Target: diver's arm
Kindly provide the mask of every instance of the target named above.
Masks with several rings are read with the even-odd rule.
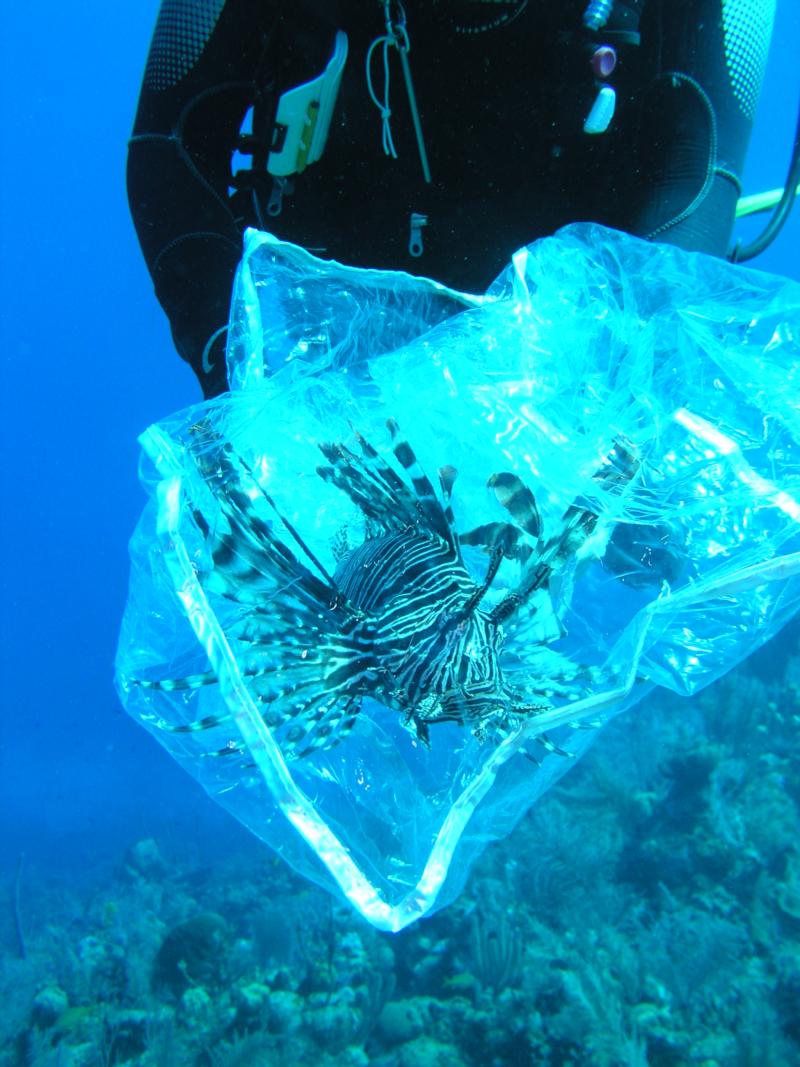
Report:
[[[722,256],[729,244],[743,165],[759,94],[775,5],[753,0],[750,18],[741,4],[722,7],[720,0],[697,0],[668,3],[654,0],[661,46],[660,68],[641,102],[640,180],[646,192],[632,230],[646,237]]]
[[[241,256],[242,234],[246,226],[262,224],[272,179],[266,170],[277,102],[286,87],[302,83],[325,66],[339,20],[337,0],[163,0],[148,58],[128,158],[128,192],[131,212],[158,298],[168,316],[177,351],[192,367],[207,398],[227,389],[225,357],[226,335],[233,279]],[[241,141],[242,124],[251,106],[258,117],[246,147]],[[248,149],[253,163],[232,174],[232,161],[236,151]]]
[[[237,146],[241,124],[252,101],[261,63],[277,21],[275,5],[258,0],[163,0],[149,53],[128,158],[127,180],[130,209],[159,301],[168,316],[177,351],[191,365],[207,398],[226,390],[225,339],[233,277],[240,258],[243,219],[231,194],[231,158]]]

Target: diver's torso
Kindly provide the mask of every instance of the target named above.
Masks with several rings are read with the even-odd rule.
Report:
[[[571,221],[587,218],[624,228],[637,193],[636,129],[641,122],[639,89],[653,74],[657,0],[650,0],[650,27],[643,25],[643,47],[619,47],[617,69],[609,80],[617,93],[617,114],[609,132],[591,136],[582,127],[598,90],[580,17],[586,4],[569,0],[552,5],[531,0],[511,19],[451,16],[445,4],[411,0],[406,3],[409,60],[432,181],[425,180],[397,50],[390,49],[389,126],[398,158],[390,158],[383,149],[381,115],[367,92],[366,61],[371,43],[384,32],[383,8],[377,1],[343,0],[333,21],[348,34],[349,54],[324,156],[296,178],[294,191],[270,226],[276,233],[322,254],[355,265],[397,268],[430,275],[462,289],[483,290],[516,248]],[[382,49],[377,47],[371,60],[372,83],[379,98],[385,89]],[[424,216],[421,256],[410,254],[411,215]],[[493,16],[503,4],[471,4]]]

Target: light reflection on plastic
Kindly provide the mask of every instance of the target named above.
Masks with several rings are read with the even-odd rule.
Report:
[[[176,528],[180,505],[181,479],[177,477],[165,478],[157,487],[157,495],[159,504],[158,511],[158,522],[157,531],[159,535],[169,534]]]
[[[767,498],[794,521],[800,522],[800,504],[788,493],[777,488],[774,484],[752,469],[743,457],[740,447],[733,440],[702,418],[684,408],[677,410],[674,416],[675,420],[696,436],[714,447],[718,453],[729,457],[732,468],[737,478],[760,496]]]
[[[570,439],[555,427],[555,426],[544,419],[536,409],[528,405],[523,404],[520,408],[521,415],[533,426],[537,429],[553,444],[559,446],[565,446]]]
[[[500,430],[495,434],[494,439],[495,443],[500,445],[505,441],[514,441],[517,436],[524,430],[525,426],[524,421],[514,418],[508,420]],[[487,421],[494,421],[494,415]]]
[[[269,479],[271,472],[269,462],[266,456],[263,455],[256,457],[253,468],[255,476],[262,481],[267,482]]]

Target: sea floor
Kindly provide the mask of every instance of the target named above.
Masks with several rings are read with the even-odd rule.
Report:
[[[488,848],[456,903],[399,935],[379,934],[330,896],[299,878],[253,838],[213,866],[173,854],[171,842],[149,838],[119,842],[119,853],[66,885],[40,864],[23,865],[4,888],[10,905],[0,933],[0,1067],[90,1067],[115,1064],[217,1067],[283,1065],[409,1067],[572,1066],[579,1067],[800,1065],[800,660],[796,627],[777,652],[767,650],[691,701],[660,695],[604,727],[587,756],[525,816],[511,837]]]

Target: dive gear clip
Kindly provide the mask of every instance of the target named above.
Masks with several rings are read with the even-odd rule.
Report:
[[[348,37],[343,31],[337,31],[333,54],[324,72],[316,78],[284,92],[279,99],[276,114],[272,148],[268,158],[267,171],[277,178],[283,178],[302,172],[306,166],[319,160],[324,150],[348,52]]]

